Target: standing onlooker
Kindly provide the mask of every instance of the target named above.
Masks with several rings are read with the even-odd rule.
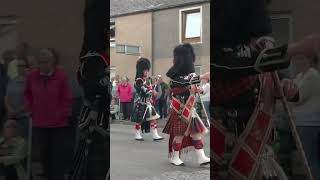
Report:
[[[160,97],[158,101],[158,105],[159,109],[160,119],[165,118],[167,118],[167,114],[168,110],[167,102],[169,94],[169,87],[163,80],[161,76],[159,76],[158,80],[160,84],[161,90],[162,92]]]
[[[25,138],[27,138],[28,134],[29,121],[29,117],[24,103],[24,98],[25,80],[27,72],[28,65],[26,61],[27,60],[18,60],[17,68],[18,70],[18,76],[13,79],[9,80],[7,88],[6,96],[5,97],[5,101],[8,117],[17,120],[18,132],[19,135]]]
[[[118,96],[119,96],[124,120],[129,120],[131,116],[131,111],[132,93],[132,87],[129,83],[129,79],[127,77],[123,77],[121,82],[118,87]]]
[[[27,62],[30,70],[37,68],[37,60],[35,56],[31,55],[27,56]]]
[[[72,154],[71,155],[72,149],[69,144],[68,138],[70,138],[69,131],[69,119],[71,115],[72,99],[71,91],[67,77],[64,71],[59,67],[57,65],[58,60],[55,51],[51,49],[41,49],[38,61],[39,68],[35,69],[28,74],[26,81],[25,96],[28,110],[32,112],[33,132],[34,137],[39,142],[40,153],[44,174],[49,180],[64,180],[64,174],[68,168],[67,163]]]
[[[300,136],[306,156],[309,162],[310,167],[315,180],[320,180],[320,76],[319,72],[315,68],[317,63],[317,59],[313,59],[302,56],[298,57],[299,58],[304,58],[304,61],[297,61],[297,69],[299,73],[296,77],[294,81],[298,86],[299,90],[299,101],[293,104],[293,114],[295,118],[295,123],[297,127],[298,132]]]
[[[154,80],[154,92],[153,96],[154,100],[154,105],[156,110],[159,115],[160,113],[160,105],[159,107],[160,98],[162,95],[162,87],[161,87],[159,79],[161,78],[161,75],[158,75]]]
[[[201,99],[203,103],[205,109],[204,109],[206,112],[208,116],[209,119],[210,117],[210,112],[209,108],[210,104],[210,80],[208,79],[204,79],[204,83],[201,87]]]
[[[17,75],[18,76],[17,64],[19,59],[25,59],[27,58],[27,54],[29,49],[29,45],[27,44],[28,43],[22,42],[18,44],[17,43],[16,50],[16,58],[9,63],[8,66],[8,76],[10,79],[14,79]]]
[[[118,104],[119,102],[119,98],[117,93],[118,91],[119,81],[117,80],[118,74],[117,76],[113,78],[112,83],[112,93],[111,91],[112,95],[112,98],[116,100]]]

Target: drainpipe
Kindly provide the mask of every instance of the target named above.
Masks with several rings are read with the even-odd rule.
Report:
[[[153,28],[154,18],[154,14],[152,10],[151,12],[151,46],[153,46],[149,49],[151,49],[151,67],[152,75],[154,75],[154,56],[153,52],[154,48],[154,32]]]

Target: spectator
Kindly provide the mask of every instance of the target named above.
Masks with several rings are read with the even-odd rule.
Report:
[[[15,59],[15,50],[8,50],[4,51],[2,55],[3,62],[5,65],[7,70],[7,68],[8,64]]]
[[[118,96],[119,96],[123,115],[123,119],[125,120],[129,120],[131,116],[131,112],[132,92],[132,86],[128,83],[129,79],[127,77],[123,77],[122,80],[122,81],[118,87]]]
[[[33,70],[28,75],[26,81],[25,96],[28,110],[32,112],[33,132],[35,139],[39,142],[40,153],[44,176],[49,180],[60,180],[64,179],[64,174],[67,168],[67,159],[72,156],[69,152],[69,146],[70,142],[68,142],[69,134],[69,119],[71,115],[72,100],[72,96],[67,77],[63,70],[57,65],[58,60],[55,51],[52,49],[41,49],[38,61],[39,68]]]
[[[16,58],[9,63],[8,66],[8,75],[9,79],[13,79],[17,76],[18,76],[17,64],[19,59],[26,59],[28,50],[29,50],[29,45],[23,41],[16,46]]]
[[[37,66],[37,61],[36,56],[30,55],[28,56],[27,57],[27,61],[28,65],[31,70],[36,68]]]
[[[112,96],[117,102],[118,100],[118,95],[117,94],[118,90],[119,82],[116,77],[118,77],[118,74],[117,76],[113,78],[112,85]]]
[[[154,80],[153,78],[154,90],[153,98],[154,100],[154,105],[156,110],[159,115],[160,113],[159,102],[160,98],[162,95],[162,90],[159,79],[160,77],[161,79],[161,75],[158,75]]]
[[[206,112],[208,116],[209,119],[210,117],[210,112],[209,108],[210,102],[210,80],[208,79],[204,79],[204,83],[201,87],[201,91],[200,91],[202,95],[201,94],[201,99],[203,103],[205,109],[204,109]]]
[[[317,64],[317,59],[313,59],[308,57],[300,56],[296,58],[303,58],[305,61],[297,61],[297,67],[298,73],[294,81],[298,85],[299,91],[299,101],[293,104],[293,114],[295,118],[295,123],[303,145],[304,150],[310,166],[314,179],[320,179],[320,127],[320,75],[318,71],[314,68]]]
[[[116,119],[118,119],[119,107],[118,103],[113,99],[111,102],[110,106],[110,110],[111,120]]]
[[[26,110],[24,103],[24,98],[25,80],[28,66],[26,60],[18,60],[17,67],[18,72],[18,76],[10,80],[9,81],[6,94],[5,99],[6,108],[8,116],[17,120],[18,132],[19,135],[26,138],[28,134],[29,121],[29,117]]]
[[[159,101],[158,104],[159,109],[160,119],[165,118],[167,118],[167,114],[168,110],[167,102],[169,94],[169,87],[163,80],[161,76],[160,75],[158,79],[160,84],[161,90],[162,92],[160,97],[158,101]]]
[[[23,162],[27,157],[27,143],[24,138],[20,137],[17,133],[17,124],[15,120],[8,120],[4,125],[3,136],[0,140],[0,170],[4,175],[6,179],[7,180],[23,180],[27,177]]]

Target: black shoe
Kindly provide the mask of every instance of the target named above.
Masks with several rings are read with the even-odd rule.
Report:
[[[162,136],[161,138],[153,139],[153,141],[160,141],[164,139]]]
[[[207,165],[210,165],[210,160],[209,162],[202,163],[201,162],[200,167],[203,167]]]

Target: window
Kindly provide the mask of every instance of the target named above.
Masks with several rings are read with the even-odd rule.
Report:
[[[289,13],[279,13],[271,15],[272,31],[272,35],[276,41],[278,45],[285,44],[292,42],[293,38],[293,22],[292,15]],[[279,73],[281,73],[289,77],[295,77],[296,73],[295,68],[296,70],[296,65],[295,63],[291,63],[288,69],[280,70]]]
[[[116,47],[116,52],[119,53],[125,53],[125,45],[121,45],[117,44]]]
[[[138,46],[122,45],[117,44],[116,47],[116,52],[119,53],[125,54],[128,55],[140,55],[140,47]]]
[[[195,73],[198,75],[202,74],[201,73],[201,66],[199,65],[195,65]]]
[[[290,14],[280,14],[278,15],[272,15],[271,17],[272,29],[272,35],[276,40],[279,44],[284,44],[290,42],[292,42],[292,16],[291,18]]]
[[[126,54],[135,55],[139,55],[140,53],[140,47],[136,46],[127,46],[126,49]]]
[[[112,48],[116,47],[115,38],[115,22],[110,22],[110,47]]]
[[[180,10],[179,16],[180,20],[179,19],[180,39],[180,43],[201,43],[202,41],[202,7],[196,7],[192,8],[184,9]]]

